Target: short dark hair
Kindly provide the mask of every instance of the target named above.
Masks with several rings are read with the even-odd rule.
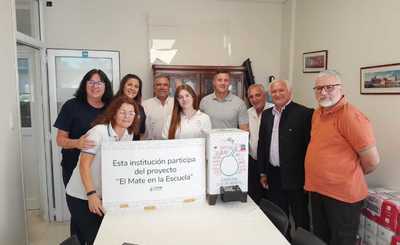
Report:
[[[228,74],[229,78],[230,76],[230,72],[226,70],[217,70],[214,76],[214,80],[216,76],[220,74]]]
[[[115,95],[116,97],[119,96],[123,95],[123,90],[127,81],[131,79],[135,79],[139,81],[139,89],[138,93],[134,99],[136,103],[141,104],[142,94],[142,81],[139,76],[138,76],[134,74],[126,74],[122,79],[120,83],[119,88],[116,94]]]
[[[107,105],[109,104],[113,96],[113,91],[111,83],[106,74],[100,69],[92,69],[85,74],[81,81],[79,86],[74,95],[77,99],[81,101],[86,103],[87,101],[87,93],[86,88],[87,82],[91,79],[94,74],[98,74],[99,75],[102,82],[104,82],[105,86],[105,90],[103,95],[101,99],[104,104]]]

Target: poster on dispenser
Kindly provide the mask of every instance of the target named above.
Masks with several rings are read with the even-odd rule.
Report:
[[[235,186],[239,186],[242,192],[247,192],[248,188],[248,140],[249,134],[245,131],[237,129],[214,129],[208,134],[207,141],[207,194],[215,195],[220,194],[220,187]]]

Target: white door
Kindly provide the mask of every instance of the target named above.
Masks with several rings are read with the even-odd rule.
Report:
[[[26,208],[29,210],[40,209],[40,184],[39,175],[40,143],[40,128],[41,124],[39,120],[40,114],[35,113],[41,108],[40,97],[37,93],[40,82],[39,76],[40,72],[40,51],[27,46],[18,44],[17,47],[17,60],[19,84],[19,92],[20,112],[22,135],[22,151],[23,173],[23,178],[25,193]]]
[[[82,78],[90,69],[99,69],[103,70],[111,81],[114,91],[118,90],[120,73],[119,70],[119,51],[113,51],[76,50],[57,49],[47,49],[48,69],[49,92],[50,122],[53,125],[57,117],[58,113],[62,106],[68,99],[72,98],[74,93],[77,89]],[[62,181],[61,160],[61,150],[56,143],[56,135],[57,129],[51,126],[52,144],[53,180],[54,186],[55,221],[64,221],[69,219],[69,214],[65,199],[65,189]]]

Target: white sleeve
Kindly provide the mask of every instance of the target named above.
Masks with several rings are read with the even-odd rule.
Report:
[[[147,140],[153,139],[151,138],[151,134],[152,136],[151,129],[152,129],[151,124],[151,120],[150,111],[149,107],[148,102],[146,99],[142,104],[144,111],[146,115],[145,126],[145,132],[143,138]]]
[[[96,125],[87,132],[87,139],[92,140],[95,144],[95,146],[91,148],[83,150],[81,150],[81,152],[91,154],[95,156],[100,148],[102,141],[102,132],[100,131],[104,130],[105,125]]]
[[[202,126],[201,131],[204,136],[205,138],[206,136],[211,130],[211,124],[210,117],[206,114],[202,114],[204,115],[202,121]]]
[[[170,114],[164,122],[162,132],[162,139],[168,139],[169,130],[170,126],[171,119],[171,115]]]

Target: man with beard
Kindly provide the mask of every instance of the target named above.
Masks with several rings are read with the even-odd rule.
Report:
[[[364,175],[372,172],[377,166],[379,162],[379,157],[371,124],[367,118],[356,108],[348,102],[343,91],[343,82],[340,74],[335,71],[328,70],[320,73],[316,78],[314,87],[315,97],[319,105],[312,118],[311,138],[307,151],[305,162],[305,189],[311,193],[312,219],[315,234],[330,245],[350,245],[355,244],[362,204],[363,200],[367,197],[368,191]]]

